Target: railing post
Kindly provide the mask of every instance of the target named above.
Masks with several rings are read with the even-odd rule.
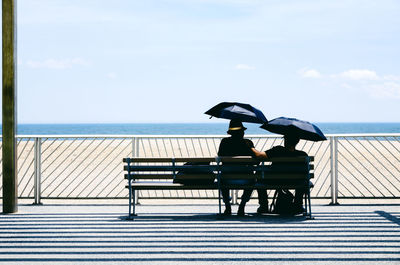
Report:
[[[135,136],[132,140],[132,157],[134,158],[139,156],[139,139],[136,137]],[[141,204],[139,202],[139,190],[135,190],[134,192],[136,193],[134,197],[135,199],[135,204],[137,205]]]
[[[42,205],[41,200],[41,138],[37,137],[35,137],[34,144],[34,201],[33,205]]]
[[[232,199],[232,204],[235,205],[236,204],[235,191],[236,190],[230,190],[230,196]]]
[[[338,186],[337,188],[338,182],[338,172],[337,165],[338,167],[337,156],[337,137],[335,136],[331,136],[330,139],[330,154],[331,174],[331,200],[330,205],[337,205],[338,203],[337,199],[338,195]]]
[[[219,216],[221,216],[221,211],[222,207],[221,206],[221,194],[222,196],[221,189],[221,176],[220,161],[220,157],[218,156],[214,159],[216,160],[217,168],[217,174],[218,192],[218,202]]]
[[[238,205],[239,203],[238,204],[238,199],[239,195],[238,197],[239,190],[231,190],[232,202],[233,205]]]
[[[338,199],[338,189],[339,191],[338,180],[339,175],[338,172],[338,137],[335,137],[334,139],[335,149],[334,147],[335,157],[335,161],[334,159],[335,167],[335,200],[334,204],[337,205],[339,204]]]

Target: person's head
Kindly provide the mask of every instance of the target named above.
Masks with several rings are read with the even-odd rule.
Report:
[[[229,124],[229,128],[227,132],[229,134],[233,136],[231,137],[242,137],[244,136],[244,132],[247,128],[244,127],[241,121],[237,120],[231,120]]]
[[[284,135],[284,146],[287,148],[295,148],[299,141],[300,140],[298,136],[290,135]]]

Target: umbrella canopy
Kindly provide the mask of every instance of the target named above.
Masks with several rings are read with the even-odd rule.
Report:
[[[209,110],[204,113],[214,117],[228,119],[235,119],[243,122],[258,123],[264,123],[268,121],[262,112],[258,109],[248,104],[241,103],[235,102],[223,102],[218,104]]]
[[[296,119],[294,118],[280,117],[267,122],[260,127],[274,133],[286,135],[292,135],[297,136],[301,139],[309,140],[314,141],[320,141],[327,140],[321,130],[315,125],[309,122]]]

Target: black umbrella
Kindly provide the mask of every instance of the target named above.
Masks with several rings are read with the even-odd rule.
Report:
[[[292,135],[297,136],[301,139],[309,140],[314,141],[320,141],[327,140],[321,130],[315,125],[309,122],[300,120],[293,118],[280,117],[267,122],[260,127],[274,133],[286,135]]]
[[[243,122],[259,123],[263,123],[268,122],[264,115],[259,109],[255,108],[248,104],[239,103],[235,102],[222,102],[204,113],[218,118],[232,119],[236,119]]]

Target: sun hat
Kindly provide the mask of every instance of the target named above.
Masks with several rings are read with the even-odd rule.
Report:
[[[227,132],[229,134],[236,131],[243,131],[247,129],[247,128],[243,126],[242,122],[238,120],[231,120],[229,124],[229,128]]]

